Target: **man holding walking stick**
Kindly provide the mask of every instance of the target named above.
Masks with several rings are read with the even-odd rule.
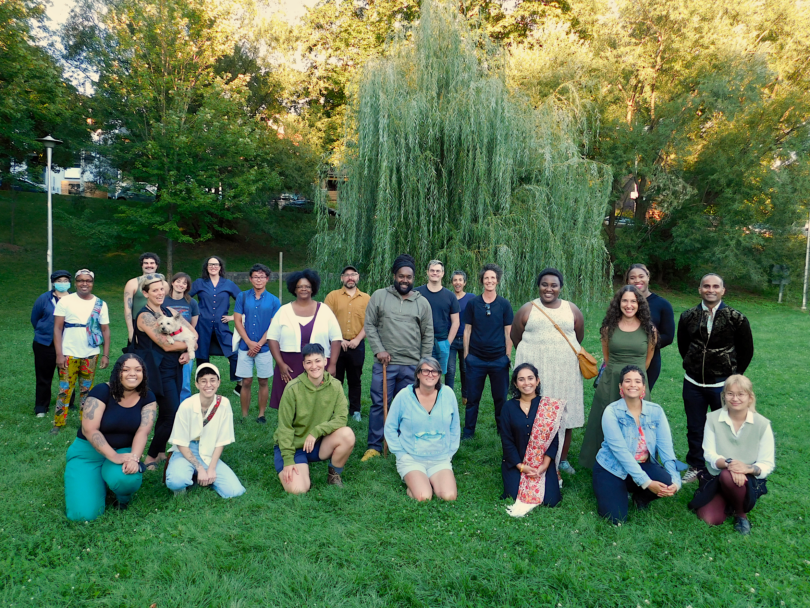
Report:
[[[371,401],[367,450],[361,460],[366,461],[382,454],[385,411],[390,401],[402,388],[414,383],[416,366],[421,358],[431,356],[433,348],[433,330],[432,311],[429,303],[419,292],[413,290],[415,270],[415,260],[409,255],[403,254],[396,259],[392,267],[393,284],[386,288],[375,291],[367,305],[364,325],[369,346],[376,357],[372,370]]]

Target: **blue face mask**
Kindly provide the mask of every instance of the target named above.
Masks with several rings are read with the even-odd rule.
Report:
[[[54,289],[59,292],[66,292],[68,291],[70,287],[70,283],[68,282],[57,282],[53,284]]]

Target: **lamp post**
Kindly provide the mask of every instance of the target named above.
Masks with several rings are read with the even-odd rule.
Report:
[[[48,135],[45,137],[36,139],[46,147],[47,165],[47,222],[48,244],[47,254],[48,276],[48,286],[49,292],[52,288],[51,280],[50,278],[53,271],[53,244],[52,203],[51,180],[52,149],[57,145],[61,145],[63,142]]]
[[[807,241],[806,246],[806,257],[804,273],[803,294],[801,311],[807,311],[808,274],[810,273],[810,212],[808,218],[808,222],[805,228],[805,232]]]

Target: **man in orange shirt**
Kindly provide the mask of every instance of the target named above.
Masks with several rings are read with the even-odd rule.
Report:
[[[328,294],[324,302],[334,313],[341,327],[343,339],[342,348],[336,366],[336,379],[343,383],[345,376],[348,380],[348,395],[350,416],[356,421],[361,421],[361,379],[365,356],[365,332],[364,325],[366,309],[370,296],[357,288],[360,276],[357,269],[351,265],[344,268],[340,277],[343,287]]]

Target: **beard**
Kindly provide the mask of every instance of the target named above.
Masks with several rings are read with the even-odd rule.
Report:
[[[406,283],[394,282],[393,286],[394,286],[397,293],[404,296],[410,292],[412,288],[412,283]]]

